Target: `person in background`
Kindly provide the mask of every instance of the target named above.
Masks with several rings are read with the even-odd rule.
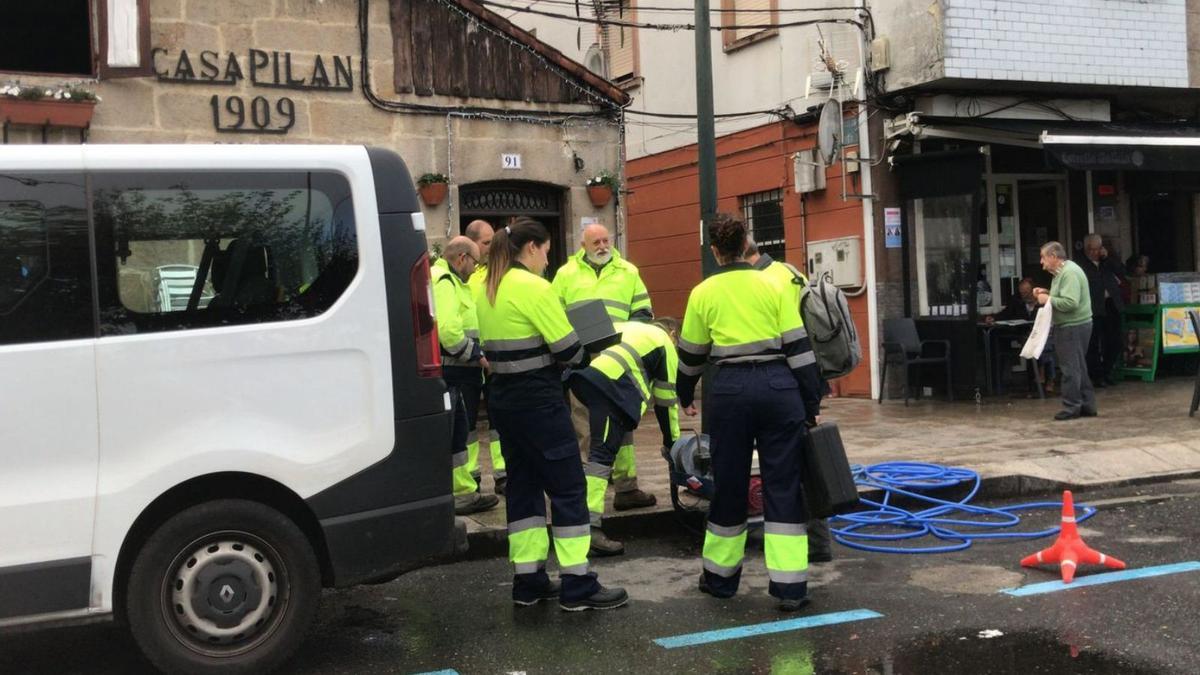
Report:
[[[515,605],[526,606],[557,597],[561,608],[570,611],[614,608],[625,604],[629,597],[622,588],[604,588],[589,569],[590,525],[584,473],[562,388],[562,367],[581,367],[587,365],[587,355],[549,283],[543,278],[551,240],[545,227],[533,219],[519,216],[494,235],[486,283],[475,294],[482,348],[492,370],[489,394],[489,413],[502,442],[509,477],[506,495],[509,553],[514,569],[512,596]],[[545,570],[550,541],[546,527],[546,496],[550,498],[553,541],[560,569],[561,584],[552,583]]]
[[[650,297],[636,266],[624,259],[613,245],[608,229],[603,224],[593,223],[583,228],[580,250],[557,270],[552,284],[565,308],[570,309],[585,301],[602,300],[613,322],[648,321],[653,319]],[[612,479],[615,491],[613,509],[620,511],[653,506],[657,503],[656,497],[641,490],[637,479],[635,450],[632,433],[623,438],[613,466]],[[593,444],[590,438],[590,412],[575,396],[571,400],[573,424],[580,446],[581,455],[586,462]]]
[[[755,241],[748,235],[746,241],[746,248],[743,256],[744,260],[754,268],[762,271],[776,281],[782,291],[799,310],[802,299],[808,288],[808,278],[792,265],[774,260],[769,254],[761,253]],[[806,525],[809,541],[809,554],[808,559],[810,563],[824,563],[832,561],[832,538],[827,519],[814,519],[807,521]],[[828,393],[829,389],[827,382],[821,377],[821,390],[822,396]]]
[[[487,384],[486,375],[484,381],[477,385],[463,387],[462,391],[470,422],[467,450],[468,454],[467,468],[477,485],[481,482],[482,472],[479,464],[480,436],[478,430],[478,413],[481,401],[487,403]],[[464,234],[479,247],[478,261],[473,272],[468,279],[468,285],[473,293],[483,287],[486,277],[491,243],[494,237],[494,230],[486,220],[472,220],[465,229]],[[499,440],[488,415],[486,431],[494,481],[494,490],[497,495],[504,495],[507,477],[505,462]]]
[[[718,598],[731,598],[739,587],[747,533],[747,506],[752,452],[757,448],[763,487],[765,548],[770,594],[778,599],[781,611],[795,611],[808,604],[807,583],[808,553],[800,451],[808,425],[817,423],[821,395],[819,371],[796,304],[769,278],[743,261],[747,233],[743,222],[726,214],[717,214],[709,226],[711,250],[721,268],[694,288],[689,295],[679,342],[680,367],[677,389],[680,404],[689,416],[696,416],[695,386],[709,361],[715,366],[704,412],[710,424],[715,493],[711,502],[702,557],[701,591]]]
[[[1083,256],[1077,256],[1076,262],[1085,274],[1088,282],[1093,325],[1087,353],[1088,371],[1094,386],[1102,388],[1110,384],[1116,384],[1114,369],[1119,363],[1121,351],[1120,324],[1120,313],[1123,306],[1121,285],[1125,277],[1124,268],[1115,256],[1110,256],[1100,234],[1092,233],[1084,238]]]
[[[1127,275],[1125,282],[1122,286],[1122,298],[1125,304],[1140,304],[1139,291],[1143,289],[1139,284],[1137,278],[1148,275],[1149,256],[1136,254],[1128,259],[1125,264]]]
[[[1091,299],[1086,275],[1077,263],[1066,259],[1066,251],[1060,243],[1051,241],[1041,246],[1041,265],[1054,277],[1050,289],[1037,288],[1033,291],[1039,305],[1051,304],[1053,329],[1058,365],[1062,374],[1062,391],[1063,409],[1054,416],[1055,420],[1062,421],[1085,417],[1095,417],[1098,413],[1093,385],[1087,374],[1087,350],[1093,326]]]
[[[1035,320],[1037,313],[1041,308],[1034,294],[1034,281],[1027,276],[1019,282],[1017,295],[1013,296],[1006,307],[998,313],[984,317],[984,322],[988,325],[992,325],[997,321],[1008,321],[1012,320],[1029,321]],[[1047,340],[1036,366],[1041,371],[1046,393],[1053,393],[1056,372],[1053,343],[1053,334]]]
[[[441,349],[443,378],[447,385],[453,408],[452,449],[452,480],[456,515],[465,515],[493,509],[499,501],[495,495],[482,495],[477,492],[477,485],[468,468],[468,433],[475,428],[479,392],[483,382],[483,372],[487,365],[480,346],[475,303],[466,281],[474,270],[479,254],[478,246],[465,236],[458,236],[449,241],[431,270],[439,340]],[[465,404],[463,390],[473,393],[474,406]]]

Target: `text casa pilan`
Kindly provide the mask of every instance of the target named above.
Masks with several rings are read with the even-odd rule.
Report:
[[[296,58],[291,52],[269,51],[252,48],[242,55],[231,51],[224,56],[210,50],[190,53],[185,49],[174,55],[167,49],[155,46],[151,53],[155,72],[159,81],[186,84],[233,86],[246,79],[252,86],[303,91],[353,91],[352,57],[331,56],[327,59],[320,54]],[[295,104],[290,98],[283,97],[273,101],[258,95],[248,101],[237,95],[223,97],[213,94],[211,101],[214,128],[219,132],[284,134],[295,124]]]

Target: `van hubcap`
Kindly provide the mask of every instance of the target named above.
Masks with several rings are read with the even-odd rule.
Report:
[[[208,654],[227,654],[249,648],[269,635],[281,613],[280,597],[286,590],[277,571],[279,564],[272,548],[254,537],[222,533],[202,544],[190,547],[173,562],[164,597],[164,609],[170,614],[173,631],[180,640],[195,650]]]

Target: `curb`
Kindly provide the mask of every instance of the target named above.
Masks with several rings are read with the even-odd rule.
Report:
[[[1070,483],[1021,474],[994,476],[982,479],[976,498],[997,499],[1048,495],[1068,490],[1079,493],[1120,487],[1164,483],[1200,477],[1200,470],[1126,478],[1089,483]],[[606,533],[620,540],[689,533],[667,501],[666,505],[648,509],[642,509],[629,513],[605,516],[604,525]],[[452,561],[479,560],[508,556],[507,532],[504,528],[492,527],[469,532],[467,536],[468,551]],[[955,487],[931,492],[933,496],[951,498],[959,488]],[[861,497],[876,500],[881,498],[882,490],[861,491]]]

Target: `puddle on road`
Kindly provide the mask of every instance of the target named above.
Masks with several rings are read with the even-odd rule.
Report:
[[[1062,637],[1047,631],[1019,631],[998,635],[984,627],[922,637],[899,647],[881,661],[862,667],[845,669],[845,664],[826,662],[822,672],[869,672],[894,674],[911,673],[965,673],[980,674],[1071,673],[1094,675],[1141,675],[1162,672],[1153,667],[1112,654],[1102,652],[1083,637]],[[979,637],[985,633],[991,637]]]

